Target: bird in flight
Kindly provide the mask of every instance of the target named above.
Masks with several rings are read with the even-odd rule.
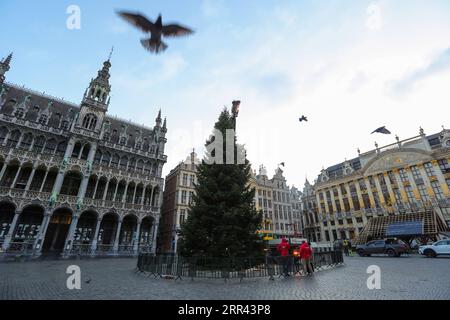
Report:
[[[299,117],[299,121],[301,122],[303,121],[307,122],[308,121],[307,117],[303,115],[300,119]]]
[[[373,131],[371,134],[375,133],[390,134],[392,133],[387,129],[386,128],[384,125],[383,127],[381,127]]]
[[[148,38],[141,39],[141,43],[145,49],[157,54],[166,50],[168,46],[162,41],[162,37],[177,37],[192,34],[194,31],[186,27],[176,24],[169,24],[163,25],[161,15],[158,16],[156,22],[152,22],[142,14],[123,11],[118,11],[117,14],[128,22],[130,23],[144,32],[152,36]]]

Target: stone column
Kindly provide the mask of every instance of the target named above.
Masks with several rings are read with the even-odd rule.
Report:
[[[129,184],[127,181],[124,193],[122,197],[122,203],[125,203],[126,201],[127,194],[128,190],[128,186]]]
[[[7,145],[7,142],[9,138],[10,134],[9,130],[5,137],[2,145],[5,146]]]
[[[40,187],[39,192],[42,192],[43,190],[43,188],[45,184],[45,182],[47,178],[49,171],[48,167],[47,169],[44,176],[43,180]]]
[[[331,200],[332,208],[333,208],[333,212],[337,212],[337,208],[336,204],[335,199],[333,188],[329,188]]]
[[[119,180],[116,184],[116,186],[112,200],[112,201],[116,201],[116,198],[118,189],[120,182]]]
[[[322,212],[322,208],[320,204],[320,199],[318,191],[316,194],[316,201],[318,206],[318,210],[319,214],[325,214]]]
[[[94,255],[95,255],[97,248],[98,236],[101,224],[102,218],[98,218],[95,232],[91,246],[91,254]]]
[[[155,194],[154,193],[157,186],[158,185],[152,185],[151,197],[150,204],[152,206],[154,206],[155,200],[154,202],[154,198]],[[181,192],[179,192],[180,196],[181,198]]]
[[[360,187],[359,180],[355,182],[356,192],[357,190],[357,195],[361,210],[363,210],[365,208],[364,201],[362,196],[362,192]]]
[[[141,205],[144,205],[144,201],[145,197],[146,186],[144,186],[143,189],[141,201]]]
[[[344,211],[345,213],[345,207],[343,199],[343,197],[340,185],[337,185],[338,194],[339,202],[340,202],[341,212]]]
[[[378,175],[374,175],[373,178],[375,182],[376,187],[379,197],[380,203],[380,207],[384,207],[382,206],[386,203],[386,199],[385,201],[381,186],[379,180]]]
[[[0,183],[8,166],[7,163],[10,161],[6,159],[5,158],[4,164],[0,172]]]
[[[70,256],[70,253],[73,245],[74,237],[75,232],[79,218],[79,214],[77,213],[78,214],[74,214],[66,239],[64,247],[63,256],[63,257],[67,257]]]
[[[19,167],[16,174],[14,179],[10,187],[10,188],[14,189],[16,183],[20,173],[22,171],[22,167],[19,166]]]
[[[132,203],[135,204],[135,199],[137,187],[139,185],[135,184],[135,187],[133,192],[133,196]]]
[[[54,194],[58,195],[61,189],[65,174],[65,168],[62,167],[61,166],[53,187],[52,194]],[[74,144],[75,144],[74,138],[70,138],[67,148],[65,152],[64,159],[68,159],[70,158],[74,148]]]
[[[96,183],[94,189],[94,191],[92,197],[94,200],[96,197],[96,196],[98,185],[100,178],[99,179],[97,175]]]
[[[108,178],[105,188],[104,193],[102,199],[104,202],[106,199],[107,193],[109,188],[109,184],[110,180]]]
[[[372,186],[371,186],[367,177],[364,177],[364,179],[366,186],[369,197],[370,204],[372,208],[375,208],[375,202],[374,197],[372,191]]]
[[[21,212],[18,210],[16,210],[14,216],[7,234],[5,237],[2,248],[5,252],[7,250],[14,234],[17,222]]]
[[[35,174],[36,169],[36,165],[35,167],[34,165],[31,173],[28,179],[28,180],[25,190],[27,191],[29,190],[33,179]]]
[[[325,208],[326,213],[330,213],[330,207],[329,209],[327,198],[325,189],[321,191],[323,196]]]
[[[118,224],[116,232],[114,244],[113,249],[114,254],[116,254],[118,253],[120,233],[122,224],[123,218],[119,218]]]
[[[151,253],[155,254],[156,253],[157,239],[159,220],[158,218],[155,218],[154,223],[152,226],[152,240]]]
[[[47,230],[49,224],[51,219],[51,213],[50,211],[46,211],[44,215],[43,221],[42,221],[39,233],[37,237],[36,236],[36,241],[34,245],[35,251],[35,252],[38,256],[40,255],[42,250],[43,244]]]
[[[89,182],[89,178],[91,178],[87,175],[84,175],[81,183],[79,188],[78,195],[77,194],[78,199],[84,199],[87,188]]]
[[[344,185],[346,189],[347,193],[347,196],[349,204],[350,211],[354,211],[354,207],[353,200],[350,190],[350,187],[348,182],[347,181]]]
[[[384,173],[384,177],[388,191],[390,199],[391,199],[390,202],[392,205],[396,204],[396,200],[395,195],[393,191],[392,185],[390,181],[390,177],[389,177],[388,173]]]
[[[135,238],[134,239],[133,252],[136,254],[138,254],[140,238],[140,233],[141,221],[138,221],[136,232]]]

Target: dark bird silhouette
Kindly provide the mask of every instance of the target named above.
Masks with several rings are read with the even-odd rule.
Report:
[[[299,117],[299,121],[301,122],[303,121],[307,122],[308,121],[307,117],[303,115],[300,119]]]
[[[92,281],[91,280],[90,278],[86,280],[85,283],[88,284]]]
[[[283,162],[278,165],[280,165],[284,167],[285,167],[285,162]]]
[[[163,25],[161,15],[159,15],[155,23],[152,22],[142,14],[123,11],[118,11],[117,14],[128,22],[147,34],[151,34],[150,38],[141,39],[141,43],[143,47],[152,52],[157,54],[166,50],[168,45],[161,41],[162,37],[176,37],[188,35],[193,33],[193,30],[186,27],[175,24],[171,24]]]
[[[392,133],[387,129],[386,128],[384,125],[383,127],[381,127],[373,131],[371,134],[375,133],[390,134]]]

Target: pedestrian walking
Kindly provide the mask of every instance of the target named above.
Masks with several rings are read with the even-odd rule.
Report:
[[[311,275],[314,271],[311,262],[312,255],[313,253],[311,248],[306,241],[303,241],[302,245],[300,247],[300,256],[303,267],[306,274]]]
[[[343,242],[343,245],[345,256],[349,256],[349,243],[347,239],[346,238]]]
[[[289,260],[290,256],[289,255],[290,245],[285,238],[282,238],[282,240],[280,244],[278,244],[277,249],[280,252],[282,265],[283,267],[283,275],[286,277],[290,276],[289,275]]]

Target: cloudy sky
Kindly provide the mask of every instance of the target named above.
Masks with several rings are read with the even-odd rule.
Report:
[[[238,124],[238,139],[245,144],[254,169],[263,163],[271,176],[279,162],[286,162],[285,173],[290,185],[302,186],[306,175],[312,182],[322,168],[357,156],[358,146],[363,152],[373,149],[376,140],[380,146],[395,141],[393,136],[370,135],[375,128],[384,125],[402,139],[417,135],[421,125],[428,135],[440,131],[442,126],[450,127],[450,2],[446,0],[381,0],[377,1],[321,0],[256,0],[124,1],[88,0],[52,1],[0,0],[0,57],[14,51],[13,66],[7,77],[8,81],[79,103],[86,87],[114,46],[111,71],[112,97],[109,114],[152,126],[159,107],[167,118],[169,131],[166,153],[169,158],[165,175],[194,148],[201,154],[204,149],[203,145],[223,107],[238,99],[242,101]],[[166,22],[178,21],[195,29],[196,33],[191,37],[167,40],[169,47],[163,55],[154,56],[145,51],[138,42],[144,35],[118,18],[113,12],[117,9],[139,10],[154,19],[160,12]],[[77,5],[81,11],[81,29],[71,29],[66,26],[69,5]],[[309,117],[309,123],[298,123],[301,114]]]

